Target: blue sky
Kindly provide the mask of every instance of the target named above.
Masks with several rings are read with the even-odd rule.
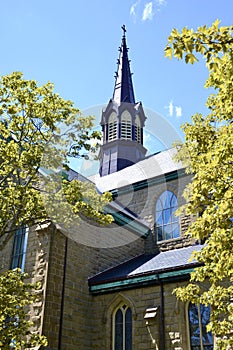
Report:
[[[1,2],[0,6],[1,20],[0,24],[1,42],[0,74],[4,75],[16,71],[22,71],[26,78],[36,80],[41,84],[51,80],[55,85],[56,91],[66,99],[70,99],[85,113],[90,111],[98,114],[100,110],[96,107],[107,103],[112,96],[114,83],[114,74],[117,68],[118,48],[121,42],[122,31],[121,26],[125,23],[127,31],[127,41],[131,63],[136,99],[142,102],[144,107],[156,113],[180,135],[179,126],[186,121],[190,120],[190,116],[196,112],[205,112],[205,103],[208,93],[203,86],[208,73],[202,61],[192,66],[179,61],[166,59],[163,51],[167,38],[174,27],[180,29],[185,26],[196,28],[201,25],[210,24],[217,18],[221,20],[222,25],[232,25],[233,1],[231,0],[124,0],[39,0],[10,0]],[[155,133],[160,121],[152,116],[148,116],[148,130]],[[101,115],[96,115],[98,125]]]

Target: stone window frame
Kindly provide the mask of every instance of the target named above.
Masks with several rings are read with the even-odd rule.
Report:
[[[160,213],[160,216],[163,215],[166,210],[169,210],[172,214],[178,209],[179,205],[178,201],[178,197],[174,190],[170,189],[171,188],[166,188],[157,196],[154,205],[154,230],[156,241],[157,242],[162,242],[164,241],[173,240],[181,238],[181,234],[180,219],[179,217],[174,217],[174,215],[172,220],[170,220],[171,214],[169,217],[169,221],[165,222],[163,218],[162,217],[162,222],[158,224],[156,216],[157,213]],[[161,197],[166,193],[171,193],[172,195],[170,199],[170,203],[172,199],[172,197],[175,197],[176,201],[176,205],[175,206],[171,206],[165,207],[165,203],[162,203],[161,207],[163,208],[159,210],[155,210],[160,200],[161,203]],[[177,228],[178,230],[178,235],[174,236],[172,233],[172,237],[168,237],[168,238],[164,237],[164,227],[166,227],[167,226],[173,226]],[[159,239],[158,232],[159,229],[162,229],[162,239]],[[165,197],[165,201],[166,199],[168,197]]]
[[[192,304],[197,308],[198,314],[198,324],[200,331],[200,335],[202,335],[203,330],[203,326],[201,313],[200,310],[201,306],[205,308],[206,309],[211,307],[208,306],[207,308],[205,305],[198,303],[200,304],[196,304],[189,302],[187,302],[186,305],[186,319],[187,329],[188,349],[190,350],[194,349],[197,350],[204,350],[208,344],[203,344],[203,338],[200,339],[200,345],[196,345],[193,349],[193,347],[195,345],[191,344],[191,332],[190,321],[189,308]],[[211,333],[210,337],[211,336],[212,343],[209,344],[209,350],[213,350],[214,348],[214,337]],[[211,347],[212,345],[212,349]]]
[[[127,305],[131,310],[132,314],[132,350],[134,346],[135,330],[135,321],[137,317],[136,309],[134,301],[128,296],[123,293],[118,293],[117,295],[113,297],[104,311],[102,318],[103,324],[107,325],[106,326],[106,348],[109,349],[114,349],[113,346],[113,315],[115,311],[116,310],[123,304]]]
[[[27,245],[29,228],[25,226],[18,228],[15,233],[13,243],[11,258],[10,269],[20,268],[22,272],[23,271],[24,271],[26,256]]]

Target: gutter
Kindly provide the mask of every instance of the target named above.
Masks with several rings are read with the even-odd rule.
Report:
[[[140,236],[140,237],[145,238],[149,235],[151,231],[150,228],[142,223],[134,217],[134,218],[124,213],[118,211],[118,212],[108,206],[106,209],[106,211],[107,213],[112,215],[114,219],[115,223],[116,223],[120,226],[124,226],[127,225],[126,229],[127,228],[129,229]]]
[[[161,329],[160,334],[160,338],[161,350],[165,350],[165,319],[164,302],[164,286],[163,281],[161,281],[159,282],[160,286],[160,319]]]
[[[92,282],[94,283],[89,282],[89,289],[91,293],[95,295],[100,294],[126,289],[137,288],[156,284],[161,285],[161,282],[173,282],[176,280],[185,280],[189,279],[190,273],[195,269],[196,265],[194,267],[190,267],[174,270],[173,271],[157,272],[146,274],[139,275],[132,277],[125,277],[121,279],[109,281],[97,282]]]

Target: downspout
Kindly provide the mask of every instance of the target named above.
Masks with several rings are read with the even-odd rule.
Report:
[[[161,350],[165,350],[165,322],[164,305],[164,286],[162,281],[160,280],[159,280],[160,286],[160,322],[161,326],[160,337]],[[159,279],[159,275],[158,278]]]
[[[64,304],[65,294],[65,289],[66,271],[67,261],[68,243],[68,239],[66,236],[65,241],[65,247],[64,258],[63,273],[62,292],[61,301],[60,314],[59,329],[58,346],[58,350],[62,350],[62,337],[63,319]]]

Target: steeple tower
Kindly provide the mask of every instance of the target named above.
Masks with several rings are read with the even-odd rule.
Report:
[[[126,32],[125,25],[123,25],[122,28],[123,32],[122,43],[120,47],[119,48],[120,53],[119,58],[117,62],[118,63],[118,67],[115,78],[116,78],[115,83],[113,96],[113,100],[119,104],[123,102],[134,103],[135,103],[135,100],[132,79],[132,74],[130,70],[130,62],[128,58],[128,49],[126,43],[126,38],[125,34]]]
[[[100,173],[100,176],[104,176],[114,172],[116,172],[137,162],[144,158],[147,150],[143,146],[143,128],[145,123],[146,117],[143,110],[141,102],[135,102],[134,90],[132,80],[132,74],[130,68],[130,61],[128,57],[128,50],[126,42],[126,30],[124,24],[122,27],[123,32],[121,45],[119,49],[120,53],[117,62],[117,70],[115,78],[115,82],[113,96],[110,100],[105,110],[102,111],[101,123],[103,134],[103,144],[101,148]]]

